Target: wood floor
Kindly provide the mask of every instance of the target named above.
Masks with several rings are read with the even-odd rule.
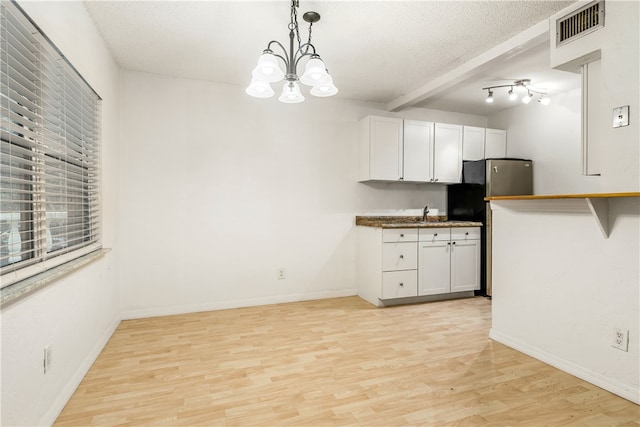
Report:
[[[490,324],[490,300],[479,298],[377,309],[356,297],[343,298],[126,321],[122,322],[54,425],[90,425],[325,426],[442,426],[446,425],[537,426],[640,426],[640,407],[601,389],[488,339]]]

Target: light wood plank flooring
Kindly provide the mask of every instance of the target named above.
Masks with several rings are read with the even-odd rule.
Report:
[[[55,425],[95,425],[320,426],[490,425],[559,426],[640,426],[640,407],[590,384],[488,339],[490,324],[490,300],[477,298],[378,309],[355,297],[343,298],[123,321],[59,417]]]

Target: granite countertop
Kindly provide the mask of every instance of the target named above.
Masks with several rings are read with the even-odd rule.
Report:
[[[466,221],[448,221],[446,216],[440,216],[432,219],[430,218],[425,222],[421,216],[356,216],[356,225],[361,226],[377,227],[382,228],[435,228],[458,227],[482,227],[482,222]]]

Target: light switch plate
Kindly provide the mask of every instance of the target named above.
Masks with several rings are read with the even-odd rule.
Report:
[[[613,128],[621,127],[629,125],[629,106],[618,107],[613,109]]]

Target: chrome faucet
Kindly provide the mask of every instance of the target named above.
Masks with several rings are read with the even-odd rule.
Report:
[[[429,209],[428,205],[424,207],[423,212],[423,222],[425,222],[427,221],[427,217],[429,210]]]

